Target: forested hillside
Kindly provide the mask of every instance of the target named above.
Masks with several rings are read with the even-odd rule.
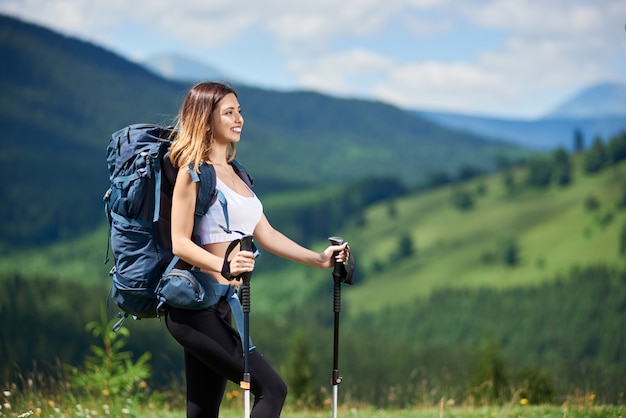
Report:
[[[623,403],[626,380],[626,132],[571,152],[559,148],[539,155],[444,129],[381,103],[335,99],[309,92],[280,93],[238,86],[246,117],[245,140],[240,149],[242,160],[256,177],[266,214],[275,226],[300,242],[322,249],[328,235],[341,235],[349,241],[358,264],[356,284],[342,287],[341,351],[342,395],[352,402],[387,408],[437,403],[442,399],[472,405],[509,402],[524,396],[532,403],[565,402],[570,397],[592,393],[600,402]],[[104,265],[108,237],[100,200],[107,183],[104,152],[110,131],[137,120],[160,122],[171,119],[187,86],[164,81],[109,52],[12,19],[0,18],[0,71],[2,138],[2,182],[0,277],[0,385],[28,390],[29,376],[36,375],[65,386],[65,365],[81,368],[94,339],[85,329],[85,323],[99,318],[99,305],[108,301],[110,263]],[[290,384],[290,396],[314,405],[325,400],[332,363],[333,298],[331,272],[284,262],[261,249],[251,287],[251,331],[254,341]],[[181,387],[182,354],[159,320],[127,321],[131,334],[128,345],[135,358],[145,352],[152,353],[150,386],[156,391]],[[484,171],[494,165],[495,156],[500,156],[497,171]],[[109,301],[109,316],[117,312]]]
[[[563,402],[568,396],[591,391],[603,402],[622,402],[625,381],[626,271],[626,133],[572,155],[560,150],[503,171],[368,205],[359,217],[333,215],[324,204],[307,213],[313,194],[300,206],[292,205],[292,228],[302,216],[323,217],[339,216],[344,222],[334,231],[348,239],[358,261],[356,284],[342,287],[342,369],[347,385],[341,388],[353,399],[384,407],[436,402],[442,397],[463,402],[503,402],[522,394],[533,402]],[[103,259],[106,243],[105,229],[92,236],[0,260],[2,351],[6,353],[9,367],[1,371],[7,379],[16,370],[30,370],[33,358],[46,365],[57,360],[79,365],[90,339],[80,324],[98,316],[98,304],[105,302],[109,284]],[[252,334],[266,356],[290,376],[303,366],[292,358],[298,352],[312,371],[302,390],[314,397],[327,380],[332,344],[332,281],[330,272],[280,263],[262,249],[252,283]],[[182,370],[179,351],[158,320],[146,320],[129,324],[133,334],[129,345],[136,355],[148,350],[155,356],[153,385],[160,385]],[[268,214],[283,207],[286,200],[275,196],[265,205]],[[324,237],[317,236],[316,248],[326,245]]]
[[[7,180],[0,187],[0,194],[12,203],[2,205],[0,213],[0,252],[40,245],[77,236],[95,228],[103,220],[101,202],[107,183],[105,148],[112,132],[128,124],[138,122],[171,123],[188,85],[165,80],[107,50],[8,17],[0,16],[0,117],[3,152],[0,156],[0,172]],[[239,158],[255,176],[260,193],[334,183],[342,184],[372,176],[397,177],[409,187],[434,169],[453,175],[464,165],[492,169],[497,157],[515,157],[529,153],[506,144],[491,142],[475,136],[446,129],[397,108],[380,103],[357,100],[337,99],[310,92],[275,92],[242,85],[237,87],[246,120]]]

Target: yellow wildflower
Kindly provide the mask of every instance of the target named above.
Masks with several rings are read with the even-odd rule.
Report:
[[[528,404],[528,399],[526,398],[521,398],[520,401],[520,405],[524,405]]]

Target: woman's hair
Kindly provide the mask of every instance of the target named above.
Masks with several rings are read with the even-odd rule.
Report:
[[[176,126],[176,136],[170,149],[170,159],[173,165],[179,168],[193,163],[194,170],[198,171],[199,165],[203,162],[209,161],[209,155],[214,141],[211,126],[212,126],[213,112],[220,101],[227,95],[231,93],[237,95],[233,88],[223,84],[214,82],[203,82],[193,86],[186,96],[177,117]],[[236,146],[233,142],[229,155],[229,161],[235,158]]]

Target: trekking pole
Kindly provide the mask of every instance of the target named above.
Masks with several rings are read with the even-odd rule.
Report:
[[[339,346],[339,319],[341,307],[341,284],[344,278],[344,272],[342,264],[335,259],[338,253],[333,254],[334,260],[334,266],[332,274],[334,283],[333,301],[334,321],[333,367],[331,381],[333,388],[332,418],[337,418],[338,389],[338,385],[342,382],[342,378],[339,374],[338,366]],[[330,237],[329,240],[332,245],[342,245],[344,242],[342,238],[338,237]]]
[[[239,385],[244,391],[244,418],[249,418],[251,409],[250,406],[250,389],[251,381],[250,374],[249,353],[250,349],[249,326],[250,300],[250,279],[253,272],[247,272],[241,275],[243,282],[240,289],[241,303],[244,316],[243,333],[243,342],[242,340],[244,359],[244,371],[242,380]],[[253,236],[247,235],[241,238],[240,247],[240,251],[253,251],[252,241]]]

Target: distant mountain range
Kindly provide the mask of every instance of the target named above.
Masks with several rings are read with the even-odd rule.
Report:
[[[580,119],[626,117],[626,85],[614,83],[601,83],[585,89],[559,106],[553,111],[548,114],[545,118],[550,119],[567,119],[578,118]]]
[[[449,128],[463,131],[495,140],[510,142],[514,144],[539,150],[549,150],[557,147],[572,148],[574,133],[580,130],[588,145],[598,136],[604,140],[626,129],[626,86],[615,83],[601,83],[585,89],[560,105],[544,117],[536,120],[510,119],[421,110],[413,111],[417,114]],[[174,54],[165,54],[147,59],[143,64],[165,78],[173,80],[196,81],[209,79],[229,80],[228,76],[221,73],[210,66],[193,59]]]
[[[171,54],[163,53],[165,54],[154,55],[139,63],[163,78],[175,81],[187,81],[196,82],[205,80],[226,81],[233,83],[236,81],[215,68],[211,66],[189,58],[177,54],[169,53]]]
[[[103,222],[102,196],[108,184],[105,150],[111,133],[131,123],[146,122],[165,124],[172,122],[182,98],[191,83],[167,80],[99,46],[61,35],[45,28],[0,15],[0,94],[0,135],[3,151],[0,155],[0,175],[6,180],[0,184],[0,193],[10,204],[0,205],[0,251],[22,245],[34,245],[75,236]],[[404,110],[380,102],[334,98],[313,92],[281,92],[236,85],[246,117],[244,139],[238,148],[238,158],[257,179],[257,192],[266,193],[283,188],[325,187],[330,184],[348,187],[350,182],[375,177],[396,178],[408,185],[415,184],[434,171],[455,175],[462,167],[493,169],[497,158],[527,156],[529,151],[507,143],[491,141],[479,136],[449,129]]]
[[[478,135],[495,140],[505,141],[515,144],[539,150],[550,150],[560,147],[571,150],[574,143],[574,133],[579,130],[582,134],[587,147],[598,137],[605,140],[620,132],[626,130],[626,116],[586,118],[547,118],[535,120],[520,120],[437,112],[416,110],[416,114],[447,127]]]
[[[477,116],[421,110],[415,110],[416,114],[451,128],[457,129],[496,140],[502,140],[540,150],[548,150],[560,147],[572,150],[575,132],[580,132],[588,147],[597,137],[606,140],[626,129],[626,86],[614,83],[603,83],[589,87],[568,100],[544,117],[536,120],[508,119],[484,116]]]

